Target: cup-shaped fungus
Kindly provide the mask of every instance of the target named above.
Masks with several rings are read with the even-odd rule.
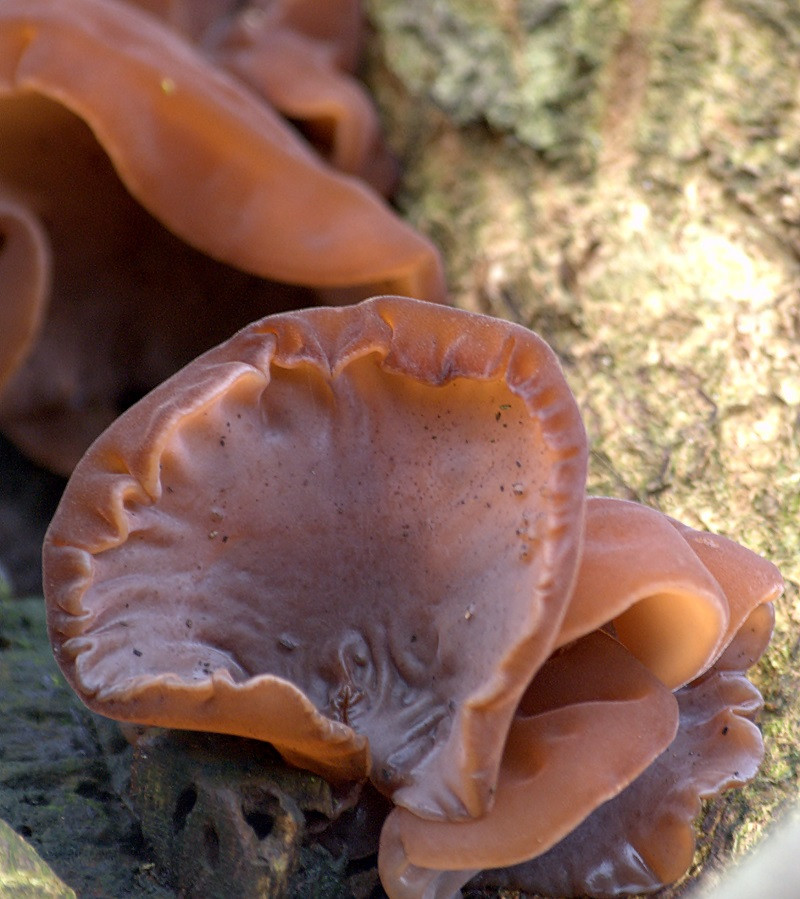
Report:
[[[546,895],[608,897],[655,890],[681,877],[691,863],[694,846],[693,822],[701,800],[753,778],[764,751],[759,730],[750,720],[761,707],[761,695],[742,673],[764,652],[773,627],[772,601],[781,593],[782,579],[772,564],[729,539],[693,530],[643,505],[606,498],[587,499],[586,530],[578,577],[554,654],[538,672],[522,698],[510,728],[493,807],[484,817],[468,822],[429,822],[402,808],[390,813],[381,836],[381,877],[392,899],[452,897],[480,868],[488,868],[476,883],[518,889]]]
[[[387,289],[439,301],[445,297],[440,261],[433,246],[400,220],[370,187],[331,168],[291,125],[240,80],[216,67],[208,56],[155,16],[116,0],[5,0],[0,6],[0,318],[19,323],[20,335],[4,330],[0,342],[0,425],[15,443],[39,461],[67,474],[91,440],[127,405],[178,368],[249,321],[271,312],[313,304],[317,290],[332,300],[353,300]]]
[[[44,576],[51,640],[67,679],[91,709],[118,719],[255,737],[273,743],[286,759],[334,779],[369,777],[382,793],[421,816],[451,820],[480,815],[490,807],[510,720],[532,676],[552,653],[575,577],[583,525],[586,440],[579,413],[552,351],[529,330],[500,320],[398,297],[380,297],[352,307],[320,308],[266,317],[191,363],[128,410],[97,440],[76,467],[44,542]]]

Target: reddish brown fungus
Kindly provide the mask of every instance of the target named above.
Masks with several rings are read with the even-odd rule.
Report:
[[[559,641],[562,645],[605,624],[613,623],[614,634],[637,658],[649,667],[671,688],[677,688],[704,671],[719,654],[729,623],[729,604],[722,588],[669,519],[654,510],[635,503],[592,497],[587,504],[586,536],[578,580],[563,624]]]
[[[51,638],[65,675],[90,708],[117,719],[244,735],[272,742],[287,759],[335,779],[369,777],[382,792],[424,817],[453,819],[481,816],[490,806],[509,723],[524,689],[552,650],[577,567],[587,448],[577,408],[551,351],[531,332],[506,322],[406,299],[382,297],[349,308],[308,310],[265,318],[195,361],[128,410],[92,445],[71,479],[44,543],[45,583]]]
[[[286,759],[336,780],[368,779],[395,804],[382,829],[378,867],[391,899],[450,897],[468,880],[559,895],[614,896],[655,889],[681,876],[691,860],[699,801],[754,776],[763,748],[753,720],[762,700],[743,672],[765,651],[782,582],[774,566],[728,539],[694,530],[638,503],[583,497],[587,445],[577,410],[551,351],[530,331],[498,320],[403,298],[380,297],[355,306],[287,313],[258,321],[186,367],[131,408],[96,441],[74,472],[45,540],[45,590],[54,651],[70,683],[91,708],[120,720],[237,734],[272,742]]]
[[[582,557],[575,589],[557,643],[562,646],[540,670],[524,694],[510,729],[493,808],[483,817],[471,822],[430,822],[402,809],[391,812],[381,837],[381,875],[391,899],[451,897],[480,868],[491,868],[478,877],[477,884],[516,888],[547,895],[604,897],[652,891],[681,877],[691,862],[694,846],[693,820],[703,799],[753,778],[763,752],[760,732],[751,720],[761,706],[761,696],[742,674],[763,652],[773,627],[772,601],[781,593],[782,579],[773,565],[731,540],[697,531],[637,504],[604,498],[588,498]],[[554,704],[560,715],[586,719],[568,728],[553,717]],[[651,679],[649,707],[637,685],[637,677]]]
[[[573,643],[547,661],[529,686],[509,731],[493,807],[485,816],[469,822],[430,822],[398,808],[389,815],[381,836],[380,857],[381,879],[392,899],[450,897],[480,869],[513,864],[544,852],[578,826],[587,815],[633,780],[672,742],[678,723],[678,705],[669,690],[611,637],[598,632]]]
[[[307,305],[319,298],[348,302],[386,289],[434,300],[445,298],[441,268],[435,248],[396,217],[370,188],[331,169],[267,103],[151,14],[114,0],[8,0],[0,5],[0,253],[1,322],[15,323],[0,336],[0,427],[40,462],[66,474],[91,440],[132,400],[240,325],[271,311]]]
[[[260,0],[244,3],[227,0],[199,4],[194,0],[171,0],[167,2],[136,0],[136,4],[155,12],[197,44],[216,64],[221,65],[263,96],[280,113],[298,127],[315,148],[337,169],[360,178],[382,193],[389,193],[397,178],[397,165],[382,140],[376,111],[364,88],[352,76],[358,62],[362,31],[362,19],[359,0]]]
[[[754,778],[764,751],[760,731],[751,720],[761,707],[761,696],[741,672],[721,672],[713,670],[675,693],[680,711],[680,726],[676,738],[659,758],[618,797],[604,804],[554,848],[528,862],[506,869],[485,871],[475,885],[520,889],[549,896],[567,897],[588,895],[599,899],[654,891],[681,878],[691,864],[695,846],[694,821],[700,811],[700,802]]]

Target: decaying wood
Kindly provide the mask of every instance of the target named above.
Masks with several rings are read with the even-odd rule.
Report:
[[[241,899],[258,899],[306,895],[324,897],[353,896],[355,884],[346,884],[346,855],[333,856],[314,839],[356,798],[357,793],[338,794],[320,777],[285,765],[269,745],[253,741],[215,735],[153,729],[136,741],[132,765],[131,794],[144,834],[177,894],[188,899],[223,899],[231,895],[232,884]]]

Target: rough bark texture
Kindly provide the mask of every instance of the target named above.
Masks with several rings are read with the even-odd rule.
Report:
[[[787,580],[787,593],[778,605],[775,638],[754,677],[767,699],[762,721],[767,751],[762,771],[752,786],[706,808],[697,862],[707,883],[734,857],[749,849],[800,790],[800,621],[798,552],[800,361],[800,175],[800,11],[791,0],[368,0],[374,30],[368,77],[405,170],[402,211],[443,248],[455,304],[523,322],[555,346],[582,407],[592,443],[590,490],[646,502],[691,524],[732,536],[777,563]]]

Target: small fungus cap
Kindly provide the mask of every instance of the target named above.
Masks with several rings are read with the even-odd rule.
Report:
[[[214,60],[261,94],[288,119],[296,125],[310,142],[336,169],[358,177],[382,193],[388,194],[396,184],[398,173],[397,163],[382,139],[377,111],[365,89],[352,75],[358,63],[363,26],[360,0],[328,0],[323,5],[316,0],[257,0],[218,18],[202,40],[202,45]]]
[[[641,661],[649,667],[672,689],[695,677],[710,664],[717,655],[728,624],[728,607],[723,591],[680,534],[660,512],[637,503],[606,498],[591,498],[587,501],[586,533],[579,575],[559,639],[562,645],[603,625],[612,624],[616,636]]]
[[[121,720],[232,733],[272,742],[287,759],[333,778],[369,775],[380,791],[424,817],[456,819],[481,814],[489,806],[508,727],[520,696],[553,647],[573,583],[580,546],[587,448],[579,413],[552,351],[528,330],[499,320],[403,298],[379,297],[351,307],[309,310],[267,317],[196,360],[131,408],[97,440],[75,470],[45,539],[44,576],[51,637],[59,664],[89,707]]]
[[[399,166],[381,136],[377,111],[368,93],[356,78],[364,27],[360,0],[238,0],[128,0],[160,18],[193,42],[214,64],[232,73],[290,121],[328,162],[342,172],[353,175],[387,196],[396,184]]]
[[[781,593],[783,582],[774,565],[730,539],[696,530],[641,504],[604,497],[589,497],[586,508],[586,532],[578,578],[559,638],[559,646],[604,625],[611,626],[616,637],[673,690],[698,677],[715,662],[751,613],[753,644],[748,653],[758,659],[771,633],[771,610],[765,606]]]

